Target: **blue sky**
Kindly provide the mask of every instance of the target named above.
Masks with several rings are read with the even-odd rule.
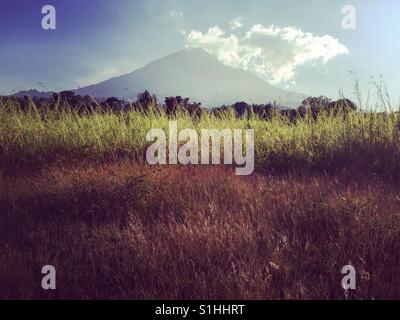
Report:
[[[354,81],[350,71],[357,74],[364,90],[370,87],[371,76],[378,78],[381,73],[395,102],[400,98],[399,60],[400,42],[397,37],[400,30],[400,2],[393,0],[331,1],[327,0],[281,1],[254,0],[244,1],[212,1],[168,0],[164,1],[154,0],[139,1],[135,0],[67,0],[2,0],[0,4],[0,93],[8,93],[30,88],[58,90],[73,88],[101,81],[113,76],[129,72],[152,61],[189,45],[202,46],[225,63],[246,68],[253,72],[259,70],[258,76],[273,81],[277,86],[312,95],[324,94],[336,98],[340,89],[346,94],[351,93]],[[41,7],[48,4],[54,5],[57,11],[57,30],[43,30],[41,26]],[[343,5],[352,5],[356,10],[356,30],[346,30],[341,27]],[[329,43],[334,43],[337,50],[324,64],[324,58],[329,52],[321,54],[315,46],[325,36],[329,37]],[[297,38],[287,47],[282,47],[280,40],[294,31]],[[251,54],[261,42],[261,54],[250,61],[243,54]],[[307,39],[306,44],[293,50],[293,55],[287,54],[299,38],[302,44]],[[235,58],[227,57],[232,43],[237,43]],[[272,65],[260,64],[259,57],[264,57]],[[266,33],[274,33],[274,37],[259,38]],[[315,50],[303,60],[298,60],[311,50]],[[249,50],[249,35],[252,42]],[[256,34],[254,30],[263,31]]]

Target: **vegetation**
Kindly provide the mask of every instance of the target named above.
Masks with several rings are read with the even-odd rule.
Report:
[[[14,99],[3,99],[0,109],[0,298],[34,298],[235,299],[333,299],[364,299],[399,298],[400,276],[400,203],[399,199],[400,117],[396,112],[356,112],[345,99],[338,103],[315,104],[312,99],[295,115],[272,108],[267,117],[250,107],[238,114],[239,106],[199,114],[173,105],[189,104],[189,100],[167,100],[174,113],[158,108],[152,96],[145,94],[141,103],[120,111],[109,106],[118,101],[108,99],[108,107],[99,103],[90,108],[77,108],[59,97],[51,103],[43,102],[39,107],[32,101],[22,106]],[[147,146],[145,136],[150,128],[167,128],[171,117],[177,118],[180,128],[254,128],[255,134],[256,172],[250,177],[236,177],[231,167],[222,166],[147,166],[143,156]],[[57,271],[57,291],[43,291],[40,286],[42,265],[53,264]],[[357,269],[357,290],[345,292],[341,287],[341,267],[350,263]]]
[[[213,128],[217,129],[230,128],[255,129],[255,151],[258,168],[276,172],[296,169],[324,172],[335,172],[339,170],[350,170],[379,175],[385,179],[397,180],[399,176],[399,152],[400,114],[395,112],[376,113],[372,112],[355,112],[354,104],[346,99],[332,102],[319,98],[310,98],[305,100],[305,104],[298,108],[298,117],[289,111],[265,107],[263,111],[269,110],[268,116],[259,110],[256,112],[245,103],[238,103],[231,107],[219,108],[196,115],[187,110],[194,105],[188,104],[188,99],[174,98],[167,98],[165,108],[161,108],[156,104],[143,105],[143,103],[155,103],[155,97],[145,93],[138,97],[132,108],[115,110],[106,105],[82,109],[68,104],[68,100],[37,106],[32,101],[23,107],[8,99],[0,108],[0,151],[2,166],[11,170],[17,167],[27,165],[29,170],[36,164],[64,157],[68,158],[75,157],[81,158],[124,157],[144,162],[144,154],[148,145],[145,138],[147,132],[153,128],[167,129],[170,118],[178,119],[179,128]],[[174,101],[184,102],[177,106],[173,114],[166,112],[175,106]]]

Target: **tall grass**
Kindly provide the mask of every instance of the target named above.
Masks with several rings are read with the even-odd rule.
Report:
[[[233,112],[228,112],[218,117],[206,112],[200,119],[193,120],[185,111],[180,111],[176,116],[179,128],[193,128],[199,131],[205,128],[223,129],[228,128],[246,129],[251,128],[255,130],[255,156],[258,167],[273,168],[277,170],[292,168],[308,168],[328,171],[346,168],[356,168],[373,173],[380,172],[397,179],[400,156],[400,114],[396,112],[360,112],[334,115],[322,112],[315,121],[309,114],[292,122],[287,118],[277,113],[268,121],[263,120],[252,114],[242,119],[236,118]],[[117,155],[143,160],[143,155],[148,145],[145,138],[148,131],[153,128],[159,128],[168,131],[168,122],[170,118],[164,113],[131,111],[125,112],[88,112],[83,114],[68,107],[54,110],[47,108],[40,110],[32,103],[27,110],[22,111],[18,106],[9,103],[0,107],[0,148],[1,164],[7,166],[53,159],[60,156],[75,157],[88,157],[98,158]]]
[[[176,299],[348,299],[399,298],[400,274],[400,207],[398,184],[400,168],[399,113],[362,112],[336,115],[322,114],[314,121],[310,115],[293,122],[277,113],[269,122],[252,115],[238,120],[231,111],[219,117],[207,114],[196,120],[181,111],[176,117],[180,128],[232,128],[254,128],[257,171],[251,177],[239,177],[226,167],[151,167],[140,164],[147,146],[145,135],[152,128],[168,129],[169,118],[166,114],[134,112],[95,112],[79,113],[71,108],[39,109],[33,104],[23,111],[13,103],[0,103],[0,244],[0,298],[95,298]],[[57,291],[44,291],[41,287],[41,267],[47,264],[55,265],[57,272]],[[357,269],[357,290],[346,292],[341,287],[341,267],[350,263]]]
[[[14,178],[4,177],[0,183],[0,298],[113,299],[117,298],[140,299],[399,299],[400,273],[400,202],[398,198],[398,189],[387,183],[373,181],[359,182],[337,175],[334,179],[324,176],[272,176],[256,174],[250,177],[236,177],[233,171],[223,167],[186,167],[166,166],[159,170],[125,161],[92,165],[80,164],[72,167],[54,165],[45,169],[39,174]],[[55,266],[57,273],[57,290],[44,291],[41,287],[41,267],[48,264]],[[346,292],[341,286],[341,267],[352,264],[357,270],[357,289]]]

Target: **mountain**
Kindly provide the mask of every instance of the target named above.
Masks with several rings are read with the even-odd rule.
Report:
[[[273,86],[247,71],[226,66],[211,55],[201,49],[185,49],[157,60],[133,72],[92,85],[74,91],[79,95],[89,95],[100,98],[113,96],[127,100],[135,100],[138,93],[147,90],[155,94],[162,100],[167,96],[178,96],[188,97],[193,101],[202,102],[202,106],[211,107],[226,104],[232,104],[238,101],[244,101],[250,103],[265,103],[275,101],[287,106],[297,106],[304,99],[304,95],[287,91]]]

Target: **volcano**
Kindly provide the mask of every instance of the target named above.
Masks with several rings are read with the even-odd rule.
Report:
[[[189,98],[193,101],[201,102],[203,106],[210,107],[233,104],[238,101],[261,104],[262,103],[275,102],[287,106],[298,106],[305,96],[276,87],[247,71],[224,65],[219,60],[202,49],[196,48],[182,50],[157,60],[133,72],[75,90],[78,95],[89,95],[99,98],[104,98],[113,96],[126,100],[135,100],[138,93],[147,90],[154,94],[161,100],[168,96],[181,96]]]

